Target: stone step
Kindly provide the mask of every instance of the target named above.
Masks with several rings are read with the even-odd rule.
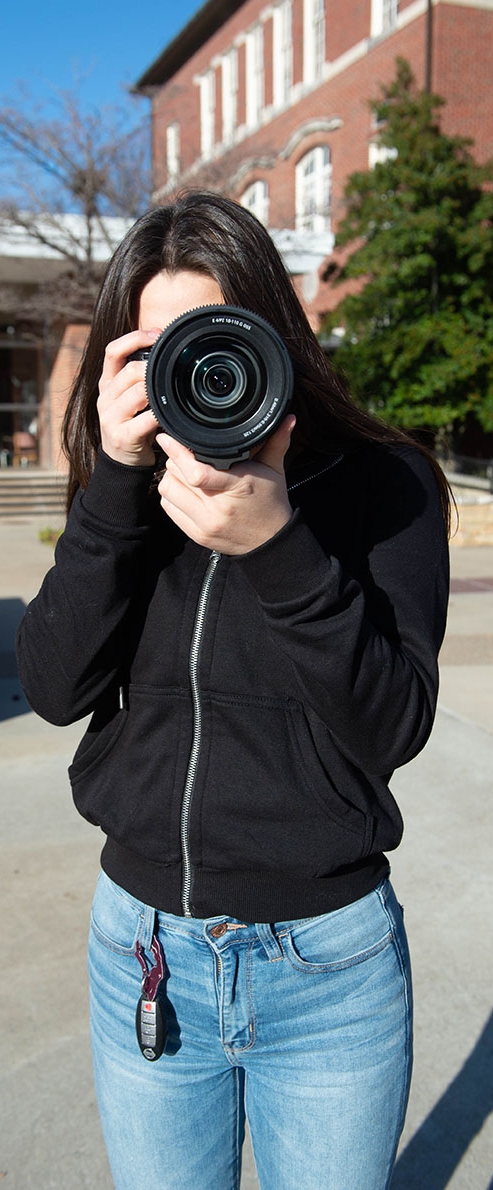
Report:
[[[65,501],[66,476],[60,473],[43,471],[32,468],[0,468],[0,520],[12,520],[34,516],[56,517],[58,521],[63,517]]]
[[[457,515],[453,510],[452,517],[453,534],[451,540],[451,546],[493,545],[493,497],[486,494],[480,498],[473,499],[473,497],[455,487],[454,492],[457,502]]]

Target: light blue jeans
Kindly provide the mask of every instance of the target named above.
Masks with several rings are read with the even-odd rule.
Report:
[[[322,916],[298,921],[252,925],[223,916],[200,921],[159,913],[130,896],[101,873],[93,905],[89,951],[93,1056],[99,1109],[116,1190],[238,1190],[246,1111],[262,1190],[379,1190],[388,1187],[406,1109],[411,1069],[411,985],[408,953],[401,912],[388,880],[356,903]],[[156,921],[166,960],[165,1012],[169,1039],[161,1059],[147,1063],[137,1044],[134,1019],[143,976],[134,952],[137,939],[148,953]]]

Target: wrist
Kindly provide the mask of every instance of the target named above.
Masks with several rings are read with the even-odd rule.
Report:
[[[252,533],[240,544],[234,545],[229,549],[223,547],[222,552],[238,557],[252,554],[264,547],[268,547],[269,543],[273,541],[285,530],[291,519],[293,511],[290,506],[285,512],[274,519],[270,520],[268,525],[265,525],[259,528],[258,532]]]
[[[119,448],[102,440],[102,448],[105,455],[116,463],[124,466],[139,467],[153,467],[155,464],[155,453],[152,447],[144,447],[131,450]]]

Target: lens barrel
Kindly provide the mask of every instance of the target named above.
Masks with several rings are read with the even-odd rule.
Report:
[[[263,318],[244,309],[225,305],[200,307],[185,313],[166,328],[147,354],[146,386],[150,406],[162,429],[194,451],[197,458],[224,469],[249,456],[252,450],[270,436],[287,411],[293,393],[293,371],[290,356],[280,336]]]

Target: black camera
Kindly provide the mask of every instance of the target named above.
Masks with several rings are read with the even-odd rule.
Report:
[[[263,318],[244,309],[223,305],[198,308],[185,313],[166,328],[150,349],[136,352],[130,358],[147,359],[146,382],[149,404],[161,428],[192,450],[197,458],[225,471],[234,463],[249,457],[252,450],[268,438],[287,412],[293,391],[293,369],[289,354],[280,336]]]

